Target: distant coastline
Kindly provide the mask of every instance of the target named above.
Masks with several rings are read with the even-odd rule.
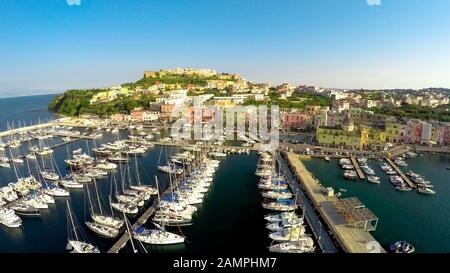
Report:
[[[65,93],[63,91],[59,91],[57,92],[45,93],[41,93],[35,94],[37,93],[31,94],[16,95],[8,96],[9,95],[4,96],[0,95],[0,100],[5,99],[9,99],[25,97],[35,97],[40,96],[57,95]]]

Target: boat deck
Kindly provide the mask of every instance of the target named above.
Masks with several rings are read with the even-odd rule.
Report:
[[[406,176],[403,172],[390,158],[386,157],[385,159],[394,169],[405,182],[406,183],[407,183],[409,187],[414,188],[416,188],[416,185],[410,180],[408,176]]]

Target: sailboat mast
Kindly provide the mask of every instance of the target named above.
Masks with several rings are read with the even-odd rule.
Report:
[[[90,195],[89,187],[87,183],[86,186],[87,191],[86,192],[87,194],[90,207],[91,213],[94,214],[94,211],[92,201]],[[95,177],[94,180],[95,182]]]
[[[68,210],[69,216],[71,223],[71,225],[74,231],[75,235],[76,241],[79,241],[79,239],[76,231],[75,228],[74,220],[73,219],[72,214],[68,200],[66,200],[66,202]]]
[[[125,214],[125,212],[123,212],[123,215],[124,217],[127,230],[132,246],[134,254],[135,253],[137,253],[137,251],[134,245],[133,238],[132,238],[129,226],[129,223],[127,218]]]
[[[96,180],[94,177],[94,185],[96,193],[96,196],[98,201],[99,211],[100,209],[100,214],[104,215],[103,214],[102,208],[101,204],[99,194],[97,185]]]

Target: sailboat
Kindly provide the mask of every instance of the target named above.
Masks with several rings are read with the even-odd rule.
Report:
[[[164,245],[173,244],[183,243],[185,239],[184,237],[177,234],[166,231],[163,225],[159,225],[155,223],[153,223],[157,229],[147,229],[141,226],[137,227],[134,231],[133,236],[135,239],[148,244],[160,245]],[[157,187],[158,199],[160,203],[161,201],[160,197],[157,177],[155,175],[155,180]]]
[[[139,166],[137,161],[137,157],[135,154],[135,164],[136,174],[136,178],[138,185],[130,185],[130,188],[137,191],[141,192],[143,194],[144,200],[148,200],[152,195],[156,195],[158,194],[158,190],[148,185],[142,185],[140,177],[139,168]]]
[[[112,216],[107,215],[103,209],[102,206],[100,199],[100,196],[97,185],[96,180],[94,180],[94,184],[98,209],[99,213],[94,210],[94,204],[90,195],[90,191],[88,185],[86,188],[86,193],[88,197],[90,211],[90,215],[93,221],[98,224],[110,227],[114,229],[118,230],[123,227],[124,223],[123,221],[119,219]]]
[[[83,241],[80,240],[82,240],[79,236],[77,232],[77,226],[75,223],[76,217],[73,215],[68,201],[66,201],[67,208],[68,226],[68,242],[67,249],[69,250],[73,250],[72,253],[100,253],[100,252],[97,247],[93,246],[93,245]]]

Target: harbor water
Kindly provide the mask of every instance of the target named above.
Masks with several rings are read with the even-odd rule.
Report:
[[[418,252],[450,252],[450,171],[446,169],[450,164],[450,156],[439,154],[424,154],[406,160],[408,167],[400,167],[405,173],[410,170],[423,176],[434,185],[435,195],[427,195],[419,194],[415,190],[408,192],[402,192],[395,190],[395,186],[389,182],[389,178],[381,169],[379,165],[383,161],[375,160],[369,160],[368,165],[375,170],[377,176],[381,178],[381,184],[372,184],[366,181],[358,180],[348,180],[343,177],[343,172],[337,160],[331,160],[328,164],[325,160],[317,158],[301,159],[307,168],[326,187],[333,187],[336,192],[342,191],[342,198],[349,197],[358,197],[379,219],[377,228],[373,235],[382,245],[385,249],[389,249],[389,245],[400,240],[405,240],[413,244]]]

